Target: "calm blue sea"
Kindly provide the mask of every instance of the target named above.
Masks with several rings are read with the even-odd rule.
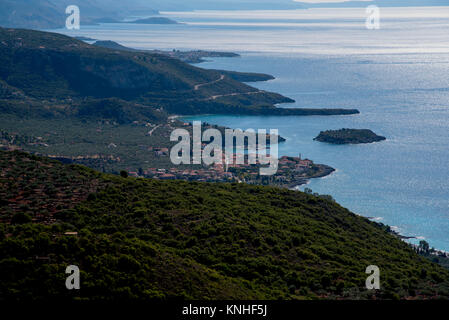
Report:
[[[280,155],[301,155],[320,163],[328,164],[338,170],[326,178],[312,180],[308,186],[315,192],[332,195],[340,204],[361,215],[374,218],[393,227],[405,235],[425,239],[434,247],[449,251],[449,7],[436,8],[401,8],[381,9],[381,30],[367,30],[364,26],[364,9],[279,11],[246,11],[230,12],[216,11],[165,13],[170,17],[187,24],[168,26],[123,25],[115,24],[83,27],[75,34],[116,41],[137,48],[230,50],[241,53],[241,58],[221,58],[201,64],[200,67],[268,73],[275,76],[276,80],[252,84],[261,89],[277,92],[297,100],[294,104],[281,105],[280,107],[295,107],[358,108],[362,114],[350,116],[276,117],[244,116],[200,116],[191,118],[236,128],[276,128],[287,141],[280,146]],[[340,128],[367,128],[387,137],[387,141],[364,145],[331,145],[312,141],[321,130]]]

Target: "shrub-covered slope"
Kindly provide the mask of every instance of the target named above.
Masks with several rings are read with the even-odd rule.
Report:
[[[157,107],[162,106],[173,112],[190,113],[189,104],[195,103],[200,110],[202,104],[214,105],[219,111],[220,96],[231,97],[235,94],[245,96],[251,92],[246,98],[245,106],[258,105],[270,105],[291,100],[280,95],[261,91],[212,70],[201,69],[165,55],[145,52],[129,52],[121,50],[114,50],[90,45],[79,40],[55,33],[16,29],[0,29],[0,78],[3,90],[14,88],[30,98],[52,100],[56,99],[105,98],[114,97],[153,105]],[[243,105],[237,101],[229,103],[225,103],[229,108]],[[185,102],[184,108],[173,109],[173,104]],[[253,94],[258,99],[252,99]]]
[[[101,174],[81,166],[66,166],[56,162],[22,153],[0,151],[0,219],[0,299],[61,299],[79,297],[89,299],[144,299],[155,298],[232,299],[373,298],[432,298],[449,296],[449,271],[419,256],[404,243],[387,232],[385,227],[358,216],[330,201],[300,192],[241,184],[213,184],[126,178]],[[65,267],[76,264],[81,269],[81,291],[65,290]],[[364,289],[367,265],[378,265],[381,271],[381,290],[375,292]],[[78,236],[64,235],[68,231],[78,232]]]
[[[196,114],[201,113],[230,114],[305,115],[353,114],[359,112],[354,109],[311,109],[275,108],[275,104],[294,101],[281,95],[257,89],[236,80],[235,77],[254,78],[255,75],[224,72],[202,69],[162,54],[138,51],[115,50],[91,45],[70,37],[59,34],[29,30],[0,28],[0,105],[3,99],[11,100],[18,97],[32,101],[40,100],[46,104],[68,104],[90,99],[116,98],[153,107],[158,109],[163,108],[170,114]]]

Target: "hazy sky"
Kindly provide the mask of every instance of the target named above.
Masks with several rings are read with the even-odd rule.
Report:
[[[364,2],[371,2],[380,6],[388,6],[392,7],[397,6],[401,7],[408,6],[449,6],[449,0],[291,0],[293,1],[307,5],[325,7],[327,6],[332,7],[340,6],[345,7],[350,7],[365,6]]]
[[[351,1],[349,0],[294,0],[295,2],[312,3],[335,3]],[[371,0],[357,0],[360,1],[373,1]]]

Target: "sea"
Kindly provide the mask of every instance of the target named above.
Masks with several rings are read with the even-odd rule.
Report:
[[[275,80],[250,84],[256,88],[280,93],[295,100],[295,103],[277,105],[281,108],[357,108],[361,114],[345,116],[259,116],[203,115],[187,118],[242,129],[276,129],[288,140],[279,146],[279,155],[298,156],[335,167],[336,171],[327,177],[315,179],[298,189],[310,188],[315,192],[332,195],[338,203],[358,214],[388,225],[404,236],[416,237],[408,241],[416,243],[424,239],[437,249],[449,251],[449,7],[424,7],[384,8],[379,9],[379,29],[367,28],[367,19],[370,13],[364,8],[254,11],[215,11],[161,12],[162,15],[182,23],[174,25],[102,24],[94,26],[82,25],[80,30],[51,30],[74,36],[84,36],[102,40],[111,40],[127,46],[139,49],[190,50],[195,49],[236,52],[242,56],[235,58],[213,58],[197,66],[207,68],[266,73],[273,75]],[[371,144],[351,145],[334,145],[313,141],[320,131],[341,128],[366,128],[386,137],[386,141]]]

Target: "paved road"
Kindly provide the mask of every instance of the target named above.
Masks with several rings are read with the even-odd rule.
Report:
[[[223,75],[221,75],[219,79],[209,82],[201,84],[198,84],[194,86],[194,90],[196,91],[203,86],[204,86],[216,83],[223,80],[226,77]]]
[[[148,132],[148,135],[152,136],[153,132],[162,125],[157,125],[157,126],[153,128],[153,129]]]
[[[257,91],[248,92],[242,93],[235,93],[219,95],[215,95],[210,97],[204,100],[214,100],[221,97],[231,96],[246,95],[256,94],[263,93],[263,91],[259,90]]]
[[[254,91],[242,93],[234,93],[219,95],[215,95],[208,98],[202,100],[216,100],[217,98],[229,96],[248,95],[261,93],[264,91],[260,90],[256,90],[258,91]],[[194,88],[196,91],[203,86],[210,85],[216,83],[223,80],[226,77],[223,75],[221,75],[219,79],[207,83],[199,84],[195,85]]]

